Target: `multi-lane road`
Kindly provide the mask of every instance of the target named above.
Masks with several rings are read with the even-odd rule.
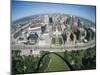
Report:
[[[18,44],[14,44],[11,46],[12,50],[34,50],[32,49],[42,51],[57,52],[55,51],[60,52],[62,52],[66,50],[70,51],[73,50],[84,50],[95,46],[95,40],[90,41],[89,43],[83,44],[79,46],[79,45],[71,47],[70,45],[70,47],[66,46],[56,47],[58,46],[54,47],[49,47],[51,46],[46,47],[48,46],[40,47],[36,45],[30,45]]]

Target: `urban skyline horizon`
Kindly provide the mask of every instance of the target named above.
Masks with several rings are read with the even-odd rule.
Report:
[[[58,3],[53,3],[39,2],[31,2],[27,1],[29,2],[25,1],[12,1],[12,7],[13,5],[12,12],[12,21],[16,21],[16,20],[30,16],[35,15],[48,14],[46,13],[51,14],[55,14],[53,13],[61,14],[72,15],[84,18],[85,19],[87,19],[93,22],[96,22],[96,6],[81,5],[71,4],[66,4],[60,3],[62,4]]]

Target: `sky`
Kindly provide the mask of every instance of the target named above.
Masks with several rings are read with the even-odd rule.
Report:
[[[11,6],[12,12],[12,21],[14,21],[22,18],[25,17],[33,15],[41,14],[50,13],[60,13],[73,15],[82,17],[83,18],[87,19],[93,22],[95,22],[96,14],[96,7],[95,6],[83,5],[79,5],[65,4],[50,3],[33,2],[21,1],[12,1],[12,8]]]

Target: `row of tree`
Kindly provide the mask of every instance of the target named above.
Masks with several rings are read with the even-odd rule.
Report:
[[[96,51],[95,46],[94,48],[90,48],[86,50],[80,50],[68,52],[69,51],[64,52],[64,58],[71,63],[71,64],[75,70],[82,70],[91,69],[95,69],[96,67]]]
[[[40,57],[34,57],[34,55],[24,56],[20,56],[20,52],[22,52],[20,50],[16,50],[12,52],[12,75],[19,74],[25,74],[30,73],[34,73],[38,65],[38,63],[40,59]],[[42,72],[47,68],[49,61],[49,56],[47,56],[41,61],[41,65],[39,67],[38,72]],[[41,57],[44,53],[46,52],[41,52]]]

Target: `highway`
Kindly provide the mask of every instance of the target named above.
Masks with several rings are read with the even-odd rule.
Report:
[[[54,47],[52,47],[48,46],[50,47],[44,46],[46,47],[40,47],[35,45],[31,45],[17,44],[13,44],[11,47],[12,50],[28,50],[35,49],[33,50],[43,51],[56,52],[62,52],[66,50],[68,51],[75,50],[83,50],[94,47],[95,45],[95,40],[92,40],[94,41],[90,41],[89,43],[84,44],[71,47],[70,45],[70,47],[66,46],[62,46],[56,47],[58,46]]]

